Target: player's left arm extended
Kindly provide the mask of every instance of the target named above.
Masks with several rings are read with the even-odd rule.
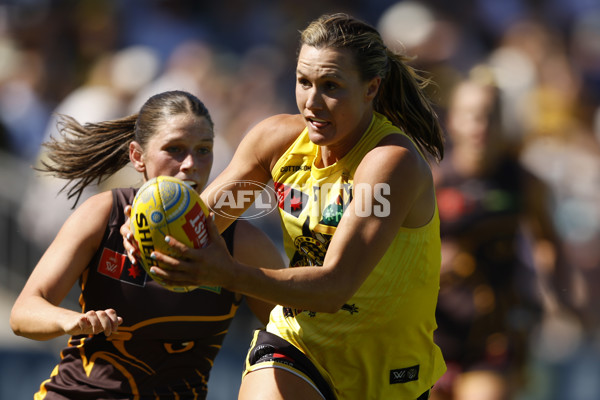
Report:
[[[322,267],[304,266],[277,270],[250,267],[227,256],[222,244],[215,242],[200,251],[193,249],[181,249],[186,260],[168,260],[175,265],[167,271],[157,269],[156,273],[166,279],[178,284],[193,282],[223,286],[233,291],[261,299],[268,302],[312,311],[335,312],[340,309],[361,285],[389,247],[400,227],[405,226],[415,227],[425,225],[431,218],[436,208],[430,169],[413,147],[393,145],[378,147],[372,150],[361,163],[354,176],[354,186],[371,187],[386,185],[390,189],[386,198],[389,204],[388,212],[378,213],[366,213],[358,208],[361,204],[379,204],[381,199],[376,198],[373,190],[357,191],[344,213],[328,248]],[[209,222],[209,231],[212,239],[219,231]]]

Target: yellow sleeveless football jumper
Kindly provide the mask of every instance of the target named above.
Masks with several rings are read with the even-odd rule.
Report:
[[[276,306],[266,330],[285,339],[303,351],[315,365],[334,390],[339,399],[415,399],[433,385],[446,370],[440,349],[433,343],[433,333],[436,328],[435,313],[439,283],[441,252],[438,211],[436,206],[435,214],[428,224],[417,229],[400,228],[390,247],[363,284],[347,303],[336,313],[315,312]],[[385,197],[386,191],[384,186],[373,188],[353,188],[354,172],[364,156],[386,136],[392,134],[405,135],[382,115],[376,113],[367,131],[350,152],[335,164],[322,168],[315,167],[315,161],[319,159],[319,147],[311,142],[306,128],[275,164],[272,174],[279,201],[279,208],[284,235],[284,244],[291,266],[322,265],[326,250],[344,210],[352,198],[353,190],[375,190],[375,204],[362,205],[360,212],[385,212],[387,207],[393,207]]]

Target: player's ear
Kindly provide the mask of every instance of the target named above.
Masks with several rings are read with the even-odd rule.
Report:
[[[376,76],[369,81],[366,88],[365,96],[365,100],[367,101],[371,101],[375,98],[377,94],[382,80],[380,76]]]
[[[141,173],[145,172],[146,168],[143,158],[143,152],[141,147],[139,143],[133,140],[129,145],[129,156],[130,160],[137,171]]]

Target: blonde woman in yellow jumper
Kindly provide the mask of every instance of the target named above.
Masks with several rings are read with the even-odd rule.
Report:
[[[299,115],[278,115],[261,122],[245,136],[227,169],[203,192],[203,199],[214,211],[215,223],[209,226],[212,244],[200,251],[170,241],[183,257],[177,260],[156,252],[155,258],[170,265],[163,269],[153,267],[152,272],[173,284],[198,284],[217,285],[278,304],[265,331],[257,331],[250,349],[240,390],[240,399],[427,399],[431,387],[446,369],[441,353],[433,341],[440,268],[439,222],[431,171],[426,157],[443,158],[442,132],[431,104],[422,91],[425,81],[397,55],[386,48],[376,29],[343,13],[319,17],[302,32],[296,70],[296,95]],[[216,208],[220,195],[233,193],[233,198],[247,187],[239,182],[267,183],[273,179],[290,268],[279,270],[257,269],[231,259],[217,233],[233,221],[226,216],[241,216],[247,208],[231,202],[221,202],[224,207]],[[120,232],[128,233],[125,225]]]

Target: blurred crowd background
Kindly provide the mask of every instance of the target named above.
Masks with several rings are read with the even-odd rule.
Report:
[[[177,0],[0,0],[0,307],[4,321],[0,335],[0,399],[28,399],[51,371],[67,338],[41,343],[14,337],[8,326],[8,312],[28,275],[74,205],[58,192],[65,183],[36,174],[32,167],[44,156],[41,144],[56,132],[54,113],[70,114],[81,122],[95,122],[133,114],[150,95],[169,89],[182,89],[194,93],[207,105],[215,123],[216,138],[214,176],[224,168],[243,135],[258,121],[277,112],[296,112],[294,96],[295,60],[299,31],[321,13],[345,11],[377,27],[390,47],[414,57],[412,64],[429,75],[435,84],[428,88],[445,126],[455,84],[483,68],[499,88],[501,113],[499,124],[503,139],[520,168],[544,185],[542,202],[551,221],[552,239],[535,244],[524,220],[523,230],[514,238],[520,265],[527,273],[516,273],[511,285],[528,294],[539,313],[525,325],[526,343],[520,383],[514,388],[513,398],[541,400],[600,400],[600,169],[600,0],[424,0],[420,1],[360,0],[299,1],[231,0],[212,2]],[[242,308],[217,360],[209,386],[209,400],[235,398],[250,331],[258,323]],[[116,186],[140,184],[140,178],[127,168],[88,191],[87,195]],[[490,296],[479,286],[470,291],[475,309],[485,314],[490,307]],[[278,220],[266,218],[254,221],[280,244]],[[453,275],[464,278],[474,272],[467,259],[460,258]],[[448,138],[447,158],[452,158],[453,138]],[[76,308],[76,295],[67,301]],[[508,312],[512,324],[517,313]]]

